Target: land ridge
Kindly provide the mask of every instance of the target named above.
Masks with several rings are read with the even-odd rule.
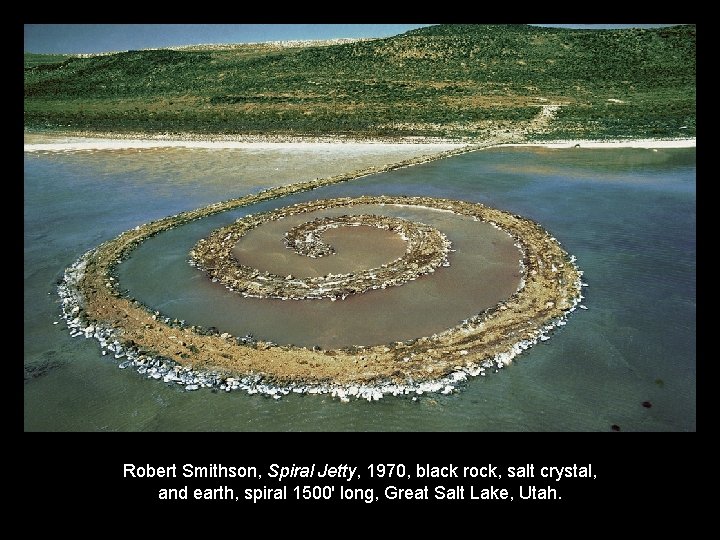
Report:
[[[189,133],[199,136],[240,135],[244,136],[393,138],[422,137],[467,141],[488,139],[495,134],[522,130],[529,140],[665,138],[695,137],[695,25],[685,25],[665,28],[585,31],[517,25],[437,25],[414,30],[394,37],[316,46],[283,47],[251,46],[235,48],[131,51],[87,58],[25,56],[25,129],[35,132],[67,130],[99,133],[155,135]]]

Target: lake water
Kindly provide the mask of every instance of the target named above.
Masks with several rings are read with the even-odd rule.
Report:
[[[196,307],[206,302],[209,284],[187,264],[187,251],[204,233],[241,215],[316,198],[381,194],[424,195],[482,202],[538,221],[558,239],[585,272],[587,311],[578,310],[552,338],[528,351],[499,373],[470,380],[460,393],[411,399],[386,397],[378,402],[341,402],[325,396],[289,395],[280,400],[240,393],[185,392],[119,368],[112,356],[101,356],[97,342],[69,336],[60,316],[55,281],[83,252],[138,224],[275,185],[251,175],[244,181],[246,151],[189,149],[25,154],[24,247],[24,360],[27,374],[24,389],[25,430],[255,430],[608,431],[614,423],[624,431],[693,431],[696,423],[696,206],[694,149],[618,150],[504,148],[486,150],[356,180],[222,214],[159,235],[142,245],[121,267],[121,283],[138,298],[152,300],[163,312],[205,318]],[[319,314],[306,315],[307,327],[290,333],[293,323],[283,308],[268,308],[265,313],[247,308],[234,320],[219,321],[218,328],[231,324],[260,333],[285,330],[273,336],[297,342],[316,328]],[[477,301],[461,307],[459,298],[437,303],[452,287],[447,287],[433,302],[435,313],[422,306],[406,331],[417,332],[423,316],[428,324],[451,319]],[[371,296],[388,290],[364,294],[367,313],[357,319],[375,320],[383,314]],[[336,343],[348,338],[341,326],[314,337]],[[354,338],[385,340],[371,328]],[[348,301],[323,304],[347,310]],[[397,324],[397,317],[386,317],[381,327]],[[138,279],[151,266],[154,272],[150,279]],[[330,311],[325,319],[343,319]],[[466,275],[458,280],[470,288]]]

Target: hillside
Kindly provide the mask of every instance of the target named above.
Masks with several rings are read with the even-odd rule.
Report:
[[[533,138],[590,137],[602,138],[695,136],[696,26],[599,31],[542,28],[519,25],[442,25],[418,29],[390,38],[322,46],[268,47],[253,45],[222,48],[132,51],[85,58],[55,55],[45,60],[25,54],[25,129],[163,133],[170,132],[316,135],[484,137],[492,132],[523,129]],[[555,115],[533,124],[544,105],[560,105]]]

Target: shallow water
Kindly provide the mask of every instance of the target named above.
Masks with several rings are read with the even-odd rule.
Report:
[[[69,337],[62,323],[53,325],[60,314],[54,282],[81,253],[140,223],[272,186],[277,179],[243,182],[243,150],[207,151],[179,149],[155,152],[151,158],[116,152],[25,155],[24,299],[25,365],[47,367],[25,382],[25,430],[456,430],[607,431],[615,423],[624,431],[678,431],[695,430],[696,300],[695,149],[553,150],[524,148],[487,150],[373,176],[258,205],[251,212],[317,198],[374,194],[428,195],[482,202],[538,221],[559,239],[585,272],[587,311],[578,310],[548,342],[539,344],[498,374],[472,379],[461,392],[447,396],[425,396],[416,401],[389,397],[377,402],[341,403],[328,397],[290,395],[278,401],[256,395],[182,391],[117,368],[115,360],[101,355],[96,341]],[[201,233],[227,222],[230,212],[170,231],[146,242],[134,256],[164,236],[163,244]],[[158,277],[169,284],[192,268],[155,253]],[[166,297],[158,307],[165,312],[188,300],[176,287],[176,297]],[[202,302],[205,294],[201,283],[193,301]],[[389,292],[377,291],[363,295],[372,309],[371,294]],[[647,399],[653,408],[641,407]]]

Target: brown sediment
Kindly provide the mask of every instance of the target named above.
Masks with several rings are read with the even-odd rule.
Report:
[[[364,204],[365,198],[337,198],[303,203],[272,211],[247,216],[228,226],[217,229],[206,239],[200,240],[189,253],[197,266],[230,289],[248,297],[304,300],[325,298],[338,299],[375,289],[401,285],[418,277],[432,272],[442,264],[446,264],[450,243],[440,231],[428,225],[394,217],[373,215],[357,215],[320,218],[292,228],[285,237],[286,246],[310,257],[328,256],[334,253],[332,247],[321,241],[321,234],[326,228],[342,226],[371,226],[394,231],[408,241],[406,251],[403,256],[379,267],[343,274],[330,274],[318,277],[300,277],[289,275],[279,275],[241,264],[231,253],[234,246],[250,230],[264,223],[293,215],[340,207],[351,207],[355,204]]]
[[[228,334],[209,333],[200,328],[169,323],[157,312],[123,296],[113,275],[114,267],[144,240],[160,232],[194,220],[231,209],[375,173],[411,165],[459,153],[451,150],[440,155],[409,160],[389,166],[270,189],[257,194],[221,202],[138,226],[99,246],[84,257],[85,267],[76,288],[82,297],[82,317],[90,324],[112,326],[118,340],[138,353],[164,357],[195,370],[214,370],[227,375],[256,374],[281,384],[295,382],[315,384],[332,383],[342,384],[392,381],[401,382],[434,380],[459,369],[499,358],[512,358],[511,350],[520,342],[535,342],[549,324],[564,317],[580,298],[580,273],[556,240],[538,224],[524,218],[476,203],[426,197],[361,197],[353,199],[358,204],[387,204],[416,205],[450,211],[494,224],[514,237],[523,254],[523,284],[516,293],[496,306],[438,334],[386,345],[320,350],[261,342],[243,344]]]

